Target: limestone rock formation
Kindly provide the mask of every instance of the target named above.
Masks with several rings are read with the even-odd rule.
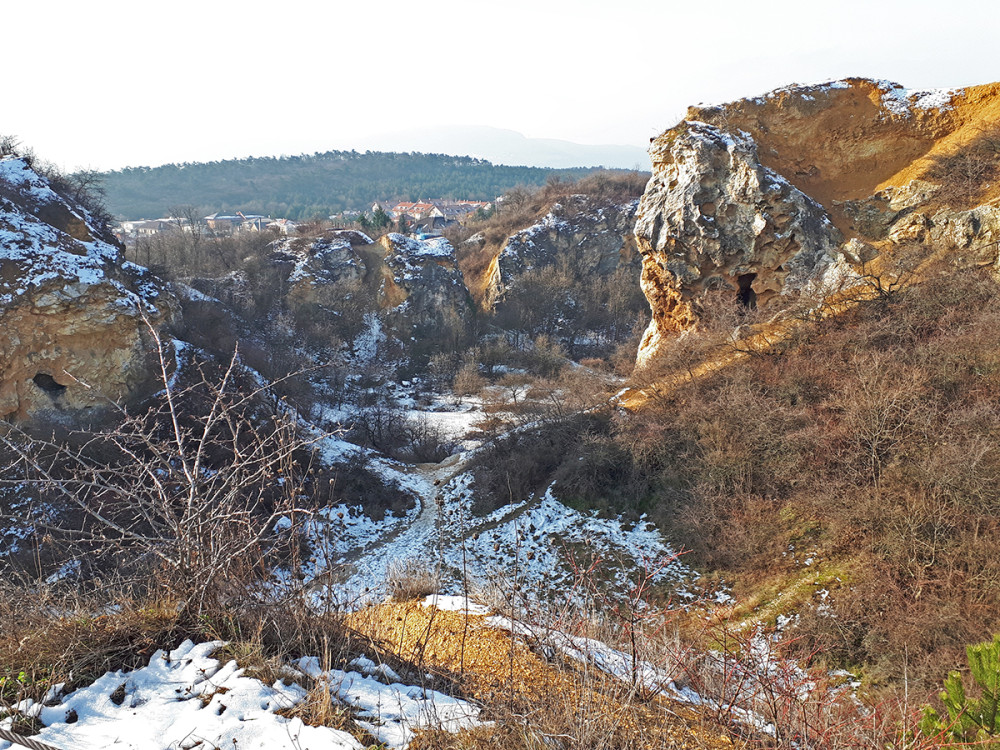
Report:
[[[0,419],[22,420],[41,414],[72,420],[138,394],[153,376],[148,325],[159,326],[177,314],[177,302],[160,281],[145,269],[124,261],[114,239],[104,234],[83,207],[61,196],[21,158],[0,158]]]
[[[821,280],[829,271],[842,238],[824,208],[760,162],[753,139],[743,133],[731,134],[703,122],[685,122],[651,148],[655,171],[641,202],[636,233],[643,256],[642,286],[651,304],[656,335],[685,328],[695,322],[694,300],[707,289],[729,285],[746,304],[767,304],[774,295],[804,289],[809,283]]]
[[[957,90],[909,91],[892,82],[850,79],[809,86],[793,86],[723,105],[690,108],[684,121],[655,139],[650,149],[654,173],[639,208],[635,235],[643,258],[643,286],[654,316],[639,352],[640,365],[655,355],[667,335],[695,324],[699,295],[714,284],[732,288],[734,297],[748,304],[779,307],[782,301],[834,279],[842,283],[867,263],[898,246],[931,243],[975,251],[994,241],[1000,178],[955,187],[948,160],[975,160],[985,146],[1000,146],[1000,84]]]
[[[373,245],[372,240],[362,232],[350,230],[328,230],[317,236],[288,238],[275,241],[270,247],[270,261],[273,265],[287,269],[288,297],[295,302],[325,303],[327,293],[338,294],[338,284],[361,281],[364,277],[370,260],[366,260],[365,249]]]
[[[472,307],[451,244],[443,238],[419,240],[391,232],[380,239],[379,244],[384,251],[382,277],[378,293],[380,305],[396,317],[405,317],[410,324],[418,326],[434,326],[440,324],[446,315],[455,314],[463,318]]]
[[[641,264],[633,232],[638,200],[618,204],[592,199],[584,195],[572,195],[551,206],[549,212],[538,222],[511,235],[490,267],[483,303],[487,309],[493,309],[522,273],[544,267],[564,264],[578,278],[607,275],[619,268],[627,268],[639,275]]]
[[[343,281],[356,281],[364,275],[364,262],[355,247],[372,245],[372,240],[361,232],[349,230],[329,230],[315,237],[300,237],[278,240],[270,246],[271,252],[270,260],[274,264],[289,264],[291,268],[288,280],[293,286],[302,282],[321,285]]]

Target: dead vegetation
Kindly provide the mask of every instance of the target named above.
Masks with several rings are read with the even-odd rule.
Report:
[[[639,505],[692,546],[700,564],[723,573],[746,596],[780,577],[789,585],[820,560],[830,562],[831,572],[816,578],[829,594],[824,603],[806,598],[798,628],[806,644],[830,664],[863,670],[872,688],[901,685],[905,673],[911,687],[928,688],[959,659],[963,646],[1000,627],[995,615],[1000,596],[990,536],[997,509],[990,489],[1000,476],[1000,456],[991,447],[1000,427],[994,405],[998,392],[995,332],[1000,299],[994,280],[984,272],[938,264],[915,285],[877,296],[777,347],[766,348],[705,376],[686,377],[682,362],[664,362],[677,376],[639,412],[627,418],[610,438],[625,466],[618,470],[637,478]],[[713,345],[696,334],[685,336],[684,350]]]
[[[955,209],[968,209],[980,204],[983,197],[991,192],[991,187],[996,181],[1000,167],[1000,128],[993,127],[980,130],[976,135],[950,152],[934,155],[927,170],[927,177],[941,186],[934,199]]]

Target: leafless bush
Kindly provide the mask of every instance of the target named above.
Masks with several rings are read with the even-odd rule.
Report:
[[[456,374],[453,383],[453,392],[458,396],[468,396],[478,394],[487,383],[486,379],[480,374],[478,365],[474,362],[466,362]]]
[[[12,479],[72,511],[49,524],[47,531],[105,554],[109,553],[153,566],[160,583],[182,612],[195,617],[209,606],[241,594],[241,585],[258,577],[266,539],[275,520],[289,512],[298,496],[295,454],[303,448],[292,413],[279,409],[267,415],[251,408],[263,389],[240,393],[236,385],[239,370],[235,356],[218,381],[203,379],[186,388],[176,387],[164,345],[153,330],[157,345],[163,391],[148,411],[135,414],[121,410],[119,422],[103,433],[71,433],[66,440],[35,438],[13,426],[0,435],[0,441],[16,456],[19,478]]]
[[[967,144],[952,152],[934,157],[927,175],[940,183],[941,187],[935,197],[947,204],[957,207],[971,207],[996,178],[1000,161],[1000,129],[995,128],[982,131]]]
[[[391,598],[397,601],[407,601],[425,597],[440,592],[440,582],[438,573],[429,567],[425,561],[412,559],[394,561],[389,565],[386,574],[386,585]]]
[[[398,455],[402,458],[418,463],[438,463],[446,459],[455,451],[456,445],[439,426],[435,425],[427,416],[422,414],[408,419],[405,430],[406,444]]]
[[[410,416],[400,407],[388,398],[376,397],[375,402],[363,408],[353,416],[349,435],[355,442],[373,448],[393,458],[420,463],[439,462],[451,455],[455,447],[453,442],[424,415]]]

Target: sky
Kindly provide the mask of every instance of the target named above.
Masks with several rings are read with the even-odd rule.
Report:
[[[377,135],[416,129],[485,125],[514,130],[533,138],[554,138],[589,144],[647,145],[650,138],[678,122],[688,105],[751,96],[788,84],[857,75],[897,81],[910,88],[958,87],[1000,80],[1000,58],[995,49],[1000,4],[967,0],[799,0],[684,2],[669,0],[405,0],[283,0],[276,2],[213,0],[132,1],[112,0],[5,0],[0,35],[0,65],[5,72],[0,105],[0,134],[11,135],[63,169],[108,169],[178,162],[365,148]]]

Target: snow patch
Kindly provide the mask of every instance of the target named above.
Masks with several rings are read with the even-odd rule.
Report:
[[[282,717],[275,712],[295,706],[307,695],[301,685],[285,685],[279,681],[271,686],[245,676],[233,660],[224,665],[210,656],[224,644],[218,641],[198,644],[187,641],[168,654],[161,650],[154,654],[147,667],[131,672],[109,672],[89,686],[70,693],[54,706],[25,703],[18,707],[24,713],[37,716],[45,726],[33,739],[59,747],[113,747],[125,750],[151,750],[155,748],[229,747],[266,749],[308,747],[318,750],[360,750],[363,746],[349,734],[332,728],[305,726],[301,720]],[[0,740],[0,750],[12,747]]]

